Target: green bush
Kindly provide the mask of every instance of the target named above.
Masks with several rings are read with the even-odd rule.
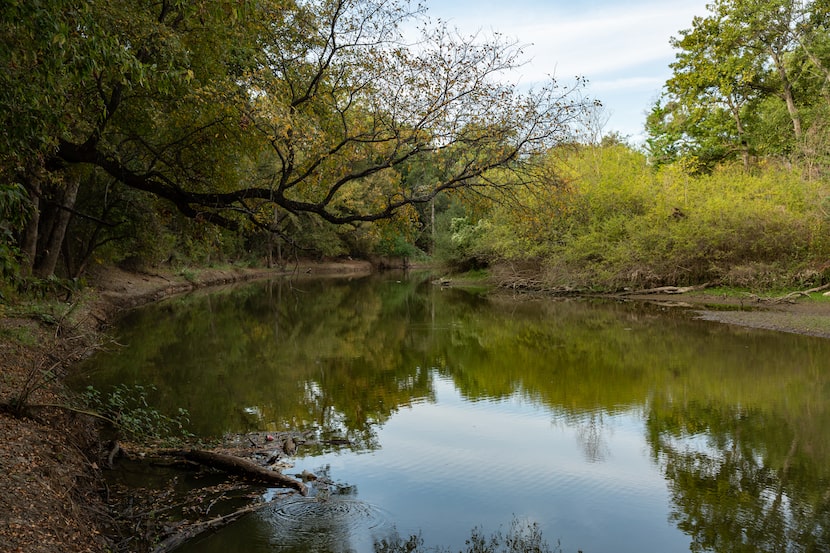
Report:
[[[147,393],[155,389],[138,385],[132,386],[122,384],[113,388],[109,393],[105,394],[89,385],[82,396],[84,405],[110,420],[123,438],[140,442],[158,441],[163,442],[174,442],[180,439],[192,437],[186,429],[189,419],[189,413],[184,409],[179,409],[175,417],[164,415],[148,404]]]
[[[826,278],[825,263],[830,254],[830,186],[826,181],[805,178],[798,169],[763,163],[750,172],[735,166],[723,166],[707,175],[689,175],[680,163],[652,170],[643,155],[620,144],[604,147],[583,147],[561,151],[547,160],[559,180],[540,184],[531,191],[519,191],[515,203],[494,205],[486,218],[487,229],[467,221],[458,222],[452,236],[458,239],[455,254],[460,259],[474,255],[510,261],[542,258],[556,284],[577,284],[608,289],[668,285],[686,285],[717,281],[728,284],[763,287],[822,283]]]
[[[25,190],[18,184],[10,184],[0,183],[0,301],[4,301],[9,293],[13,291],[11,285],[19,275],[20,267],[20,257],[21,253],[17,243],[16,235],[21,232],[28,215],[28,202]]]

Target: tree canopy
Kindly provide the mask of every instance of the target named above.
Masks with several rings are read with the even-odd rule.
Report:
[[[706,169],[723,160],[738,158],[746,165],[753,156],[793,155],[824,164],[827,153],[828,76],[830,37],[828,33],[828,2],[819,1],[781,0],[717,0],[708,6],[710,15],[695,18],[691,29],[684,30],[671,42],[678,51],[662,96],[655,104],[648,118],[649,149],[657,162],[669,162],[683,157],[694,158]]]
[[[127,224],[130,211],[169,205],[186,218],[231,229],[261,229],[289,237],[291,217],[306,214],[336,225],[387,219],[406,206],[425,203],[443,191],[474,188],[484,190],[526,183],[528,162],[555,144],[573,140],[574,126],[595,104],[580,95],[581,81],[563,87],[555,81],[525,93],[502,77],[523,62],[521,45],[497,35],[488,38],[462,36],[443,24],[431,25],[421,9],[404,0],[130,1],[12,1],[2,7],[0,107],[6,130],[0,152],[0,176],[6,185],[25,190],[28,201],[14,203],[27,214],[25,228],[14,228],[26,271],[46,276],[54,271],[70,218],[84,218],[106,228]],[[124,202],[120,220],[112,218],[115,190]],[[430,179],[422,179],[424,165],[430,166]],[[498,168],[498,183],[489,177]]]

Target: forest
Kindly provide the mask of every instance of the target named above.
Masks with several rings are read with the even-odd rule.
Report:
[[[671,76],[644,121],[647,137],[644,144],[602,129],[602,100],[586,97],[583,78],[526,88],[504,78],[525,61],[521,42],[498,34],[465,36],[406,0],[48,0],[9,0],[0,9],[0,115],[4,131],[0,139],[0,293],[4,298],[49,282],[77,282],[94,263],[130,267],[275,266],[300,258],[387,258],[439,262],[459,271],[507,266],[514,278],[529,274],[538,287],[601,290],[710,283],[764,289],[819,285],[830,281],[830,122],[830,1],[715,0],[671,41],[676,53]]]

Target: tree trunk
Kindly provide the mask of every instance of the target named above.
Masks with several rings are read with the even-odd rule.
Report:
[[[731,113],[735,122],[738,136],[742,161],[745,170],[749,170],[749,160],[750,162],[749,147],[745,137],[745,131],[742,118],[741,118],[739,102],[735,101],[730,97],[728,100]]]
[[[60,205],[55,216],[55,220],[43,251],[43,255],[34,269],[35,274],[43,279],[54,274],[61,251],[62,244],[64,240],[67,227],[71,218],[72,213],[70,209],[74,208],[80,183],[80,175],[70,170],[66,175],[66,185]]]
[[[42,168],[35,168],[30,171],[27,180],[27,189],[32,207],[31,215],[26,223],[22,239],[21,249],[23,256],[23,262],[21,268],[21,272],[22,276],[31,276],[36,262],[38,237],[38,231],[40,223],[40,199],[42,187]]]
[[[771,55],[782,83],[782,95],[792,122],[794,134],[796,141],[800,142],[802,135],[802,129],[799,111],[796,105],[794,96],[792,83],[789,78],[786,68],[783,61],[777,52],[772,50]]]

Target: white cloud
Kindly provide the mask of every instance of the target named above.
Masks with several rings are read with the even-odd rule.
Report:
[[[610,79],[590,82],[590,88],[597,93],[610,90],[619,91],[658,91],[664,83],[664,79],[657,77],[622,77],[624,78]]]
[[[664,67],[673,59],[673,51],[669,43],[670,37],[678,34],[679,30],[690,26],[693,16],[700,13],[702,1],[665,4],[638,7],[636,3],[609,9],[566,14],[553,8],[528,10],[522,9],[522,4],[527,2],[511,3],[511,9],[491,10],[473,10],[470,16],[450,18],[450,23],[466,33],[497,31],[528,46],[526,50],[533,61],[524,69],[525,77],[536,80],[552,73],[565,76],[580,75],[596,80],[606,73],[617,73],[660,61]]]
[[[650,0],[633,0],[624,3],[608,0],[573,2],[542,0],[514,0],[510,2],[481,0],[426,0],[430,15],[442,18],[465,34],[498,32],[523,44],[529,63],[519,70],[515,79],[526,85],[545,80],[551,74],[564,83],[578,75],[589,79],[588,94],[601,100],[610,114],[608,129],[632,135],[641,133],[644,114],[670,74],[669,64],[675,59],[669,40],[683,29],[691,27],[694,16],[706,15],[706,0],[674,0],[670,2]]]

